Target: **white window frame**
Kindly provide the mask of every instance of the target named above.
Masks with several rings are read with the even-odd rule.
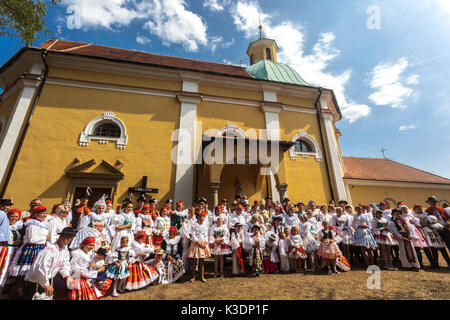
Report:
[[[300,155],[304,158],[308,158],[313,155],[316,159],[316,161],[322,161],[322,154],[320,150],[319,146],[316,140],[305,131],[304,130],[300,130],[297,135],[293,136],[292,142],[294,142],[294,144],[290,149],[289,151],[291,160],[296,161],[298,156]],[[313,150],[313,152],[306,152],[296,151],[295,148],[295,142],[299,140],[304,140],[310,145]]]
[[[116,147],[119,149],[125,149],[128,141],[128,137],[126,134],[126,128],[124,124],[121,120],[117,118],[113,112],[106,112],[101,116],[97,117],[89,122],[80,136],[78,144],[83,147],[87,147],[92,140],[97,140],[101,144],[106,144],[109,142],[116,142]],[[97,127],[106,122],[111,122],[119,126],[121,132],[120,137],[115,138],[113,137],[101,137],[93,135]]]
[[[228,123],[225,127],[218,131],[217,134],[218,136],[222,136],[227,133],[232,133],[234,134],[229,136],[231,137],[235,137],[244,138],[244,140],[247,136],[245,132],[240,128],[234,124],[232,123]]]

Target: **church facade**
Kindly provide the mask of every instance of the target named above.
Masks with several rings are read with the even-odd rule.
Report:
[[[450,198],[450,180],[422,172],[408,181],[402,181],[403,177],[411,177],[411,172],[403,172],[397,177],[394,170],[399,170],[394,164],[392,174],[383,170],[383,164],[372,170],[373,178],[350,158],[342,157],[339,140],[341,135],[335,124],[343,118],[332,90],[311,86],[293,69],[277,61],[276,41],[262,37],[249,45],[247,53],[251,62],[249,68],[166,56],[77,42],[53,39],[46,41],[39,47],[24,48],[0,68],[0,85],[4,90],[0,97],[0,195],[13,198],[18,208],[26,208],[32,198],[41,197],[45,203],[58,203],[64,198],[72,202],[89,187],[96,198],[108,193],[116,203],[133,194],[136,198],[143,192],[162,202],[170,198],[190,206],[194,198],[206,197],[213,206],[224,197],[233,199],[236,194],[246,194],[251,201],[271,196],[275,201],[288,196],[292,201],[313,199],[320,204],[326,204],[328,200],[372,203],[388,198],[423,203],[430,194],[445,202]],[[376,170],[388,175],[380,180]],[[212,161],[208,155],[214,155],[216,161]]]

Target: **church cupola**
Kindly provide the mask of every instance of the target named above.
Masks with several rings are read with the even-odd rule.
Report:
[[[260,35],[259,39],[251,43],[250,44],[247,51],[247,54],[250,59],[250,66],[260,61],[265,60],[269,60],[276,63],[277,61],[277,55],[278,47],[275,40],[264,38],[262,32],[263,28],[261,24],[259,27],[260,31]]]

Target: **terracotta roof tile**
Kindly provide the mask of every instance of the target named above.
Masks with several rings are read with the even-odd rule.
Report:
[[[373,158],[344,157],[344,163],[346,171],[345,178],[352,179],[374,180],[385,181],[406,182],[423,183],[446,184],[450,184],[450,179],[439,176],[387,159]]]
[[[72,54],[91,56],[110,59],[148,64],[203,72],[208,72],[238,77],[253,78],[252,75],[245,71],[245,68],[231,65],[174,57],[137,51],[122,49],[99,45],[92,44],[86,47],[87,43],[69,41],[65,40],[60,40],[51,47],[50,51],[60,51],[70,49],[68,52]],[[55,39],[51,39],[44,42],[39,48],[47,48],[55,42]]]

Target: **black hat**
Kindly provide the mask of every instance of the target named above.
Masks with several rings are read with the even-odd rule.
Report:
[[[127,198],[122,201],[122,205],[125,206],[133,202],[129,199],[131,198]]]
[[[200,202],[198,203],[202,202],[206,204],[208,203],[206,199],[207,198],[201,197],[203,198],[200,198],[198,202]]]
[[[241,199],[243,198],[239,195],[237,195],[236,194],[235,199],[239,199],[237,198]]]
[[[79,198],[82,199],[80,198],[90,199],[90,196],[88,192],[87,191]]]
[[[70,227],[68,227],[64,228],[60,233],[57,233],[62,236],[64,235],[69,236],[75,237],[76,233],[74,229]]]
[[[340,199],[339,204],[343,202],[346,204],[347,204],[349,203],[345,200],[341,200]]]
[[[272,200],[272,197],[268,195],[267,195],[265,199],[267,200],[268,199]]]
[[[436,202],[437,204],[438,201],[436,197],[437,196],[431,196],[431,198],[430,196],[426,202],[428,203],[431,202]]]
[[[259,229],[261,229],[260,225],[256,223],[252,226],[251,230],[252,228],[252,231],[255,227]]]
[[[285,197],[283,200],[283,202],[290,201],[290,198],[289,197]]]
[[[140,197],[139,197],[137,201],[139,201],[137,202],[141,201],[145,203],[146,203],[148,202],[146,198],[144,193],[142,193]]]
[[[106,256],[107,254],[107,249],[100,247],[96,252],[96,254],[103,255],[101,256]]]
[[[156,199],[152,199],[151,198],[150,203],[158,204]]]
[[[300,205],[305,205],[301,200],[297,202],[297,206]]]
[[[1,199],[0,201],[0,205],[3,206],[12,206],[13,204],[13,202],[9,199]]]
[[[238,222],[234,224],[234,227],[241,227],[244,225],[239,222]]]
[[[173,200],[172,199],[168,199],[166,202],[166,204],[173,204]]]

